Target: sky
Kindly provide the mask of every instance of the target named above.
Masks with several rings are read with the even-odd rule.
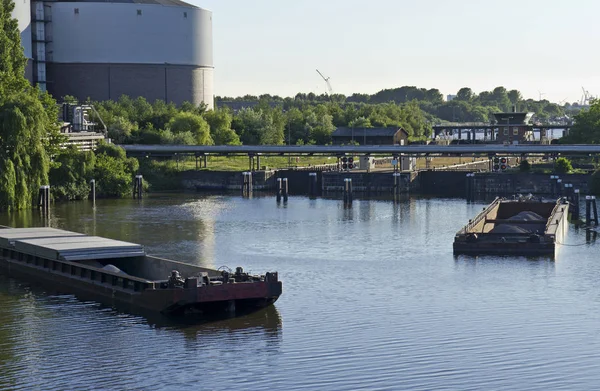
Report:
[[[438,88],[444,95],[455,94],[461,87],[470,87],[477,93],[500,86],[520,90],[525,98],[546,99],[555,102],[575,102],[581,100],[584,87],[592,96],[600,95],[600,26],[596,19],[600,12],[600,0],[503,0],[371,0],[367,1],[351,0],[187,0],[193,4],[213,12],[215,79],[215,94],[221,96],[259,95],[265,93],[283,96],[293,96],[299,92],[321,94],[327,92],[326,84],[316,72],[317,68],[329,79],[335,94],[374,93],[380,90],[408,85],[423,88]]]

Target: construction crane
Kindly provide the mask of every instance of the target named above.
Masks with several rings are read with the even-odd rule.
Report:
[[[583,87],[582,86],[583,94],[580,104],[583,106],[588,106],[591,102],[591,101],[595,99],[593,96],[591,96],[589,92]]]
[[[318,74],[322,77],[325,82],[326,82],[329,93],[329,95],[331,95],[333,94],[333,90],[331,85],[329,81],[330,79],[330,77],[327,77],[327,78],[317,69]]]

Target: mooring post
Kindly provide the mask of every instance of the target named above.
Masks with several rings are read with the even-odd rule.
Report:
[[[471,173],[467,173],[466,176],[466,198],[467,202],[471,201]]]
[[[598,218],[597,206],[596,201],[596,197],[594,196],[592,196],[592,201],[591,199],[593,215],[593,220],[595,225],[598,226],[599,223]]]
[[[556,192],[555,188],[555,184],[556,176],[552,175],[550,177],[550,194],[553,196],[555,196]]]
[[[579,220],[580,216],[580,189],[574,189],[573,196],[573,204],[572,219],[575,220]]]
[[[593,222],[597,227],[598,223],[598,217],[596,201],[596,197],[594,196],[586,196],[586,225],[590,226]]]
[[[277,178],[277,192],[276,197],[277,203],[281,202],[282,195],[283,191],[282,186],[282,178]]]
[[[250,196],[252,192],[252,172],[243,172],[242,175],[242,196]]]
[[[401,174],[399,173],[393,173],[394,182],[393,193],[396,196],[400,194],[401,192]]]
[[[260,171],[261,168],[260,167],[261,165],[260,154],[257,154],[256,159],[256,170],[259,171]]]
[[[96,190],[95,179],[91,179],[90,182],[90,190],[91,188],[90,195],[90,196],[92,200],[94,206],[95,205],[96,195]]]
[[[38,204],[40,208],[41,208],[43,213],[47,213],[49,211],[50,195],[50,186],[48,185],[44,185],[39,187],[39,200]]]
[[[203,158],[204,168],[207,168],[207,160],[208,156],[205,154],[204,153]]]
[[[317,174],[316,172],[312,173],[313,172],[309,173],[309,196],[312,197],[316,197],[317,193],[317,187],[318,179]]]
[[[289,178],[283,178],[282,183],[283,197],[283,201],[286,202],[288,201],[289,184],[288,179]]]
[[[344,203],[348,205],[351,205],[353,201],[353,196],[352,191],[353,193],[352,184],[352,179],[350,178],[345,178],[344,180],[345,184],[344,191]]]
[[[562,197],[563,191],[562,187],[563,185],[562,183],[563,181],[557,177],[556,181],[557,189],[557,195],[558,197]]]
[[[141,199],[142,199],[143,193],[143,179],[142,175],[136,175],[135,180],[134,194],[134,198]]]

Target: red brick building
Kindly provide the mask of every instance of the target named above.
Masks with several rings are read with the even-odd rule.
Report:
[[[529,112],[512,112],[508,113],[500,113],[494,114],[497,122],[498,131],[495,142],[509,144],[517,144],[530,141],[534,141],[533,126],[530,121],[535,113]]]

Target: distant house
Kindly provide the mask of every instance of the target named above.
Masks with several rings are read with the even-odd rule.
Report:
[[[511,144],[516,144],[529,141],[533,141],[533,128],[531,122],[534,113],[530,112],[511,112],[507,113],[498,113],[494,114],[497,123],[498,131],[496,138],[496,141],[500,143]]]
[[[404,129],[395,127],[383,128],[357,128],[339,127],[332,134],[332,140],[334,145],[348,144],[354,142],[356,142],[361,145],[408,145],[408,134]]]

